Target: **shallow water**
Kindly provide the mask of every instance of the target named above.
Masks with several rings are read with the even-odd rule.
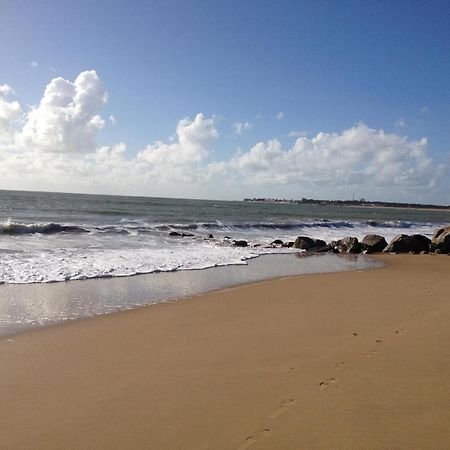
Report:
[[[0,337],[35,327],[42,326],[114,312],[191,296],[202,293],[247,283],[273,278],[312,273],[348,271],[380,267],[382,264],[364,255],[343,255],[327,254],[306,256],[304,252],[284,255],[266,255],[248,261],[247,265],[217,267],[207,269],[156,273],[134,277],[86,280],[62,283],[18,285],[5,284],[0,286]]]

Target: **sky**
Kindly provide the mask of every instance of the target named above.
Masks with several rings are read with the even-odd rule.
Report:
[[[450,204],[450,7],[449,1],[260,1],[178,0],[150,1],[0,0],[0,189],[35,190],[191,198],[240,199],[245,197],[353,199],[423,202]]]

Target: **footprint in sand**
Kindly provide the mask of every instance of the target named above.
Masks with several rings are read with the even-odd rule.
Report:
[[[244,450],[248,448],[260,440],[264,438],[270,433],[270,429],[268,428],[264,428],[260,430],[259,430],[252,434],[248,436],[247,437],[244,443],[238,450]]]
[[[281,402],[280,406],[271,414],[268,417],[272,419],[277,417],[288,411],[288,410],[296,404],[296,402],[292,397]]]
[[[349,365],[349,363],[345,361],[341,361],[337,363],[336,362],[335,368],[339,370],[343,369]]]
[[[319,383],[320,389],[321,390],[327,389],[333,386],[337,388],[336,382],[337,382],[336,378],[332,377],[329,377]]]

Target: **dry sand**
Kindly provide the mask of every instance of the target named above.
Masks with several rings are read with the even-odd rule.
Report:
[[[361,272],[309,275],[257,283],[190,299],[33,331],[0,341],[0,447],[15,449],[219,449],[450,449],[450,260],[449,256],[378,256],[389,264],[385,268]]]

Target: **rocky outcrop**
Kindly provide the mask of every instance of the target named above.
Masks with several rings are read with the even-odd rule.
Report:
[[[410,253],[408,252],[419,253],[425,251],[429,251],[430,249],[431,240],[424,236],[418,234],[410,236],[408,235],[402,234],[395,237],[384,250],[385,252],[398,253]]]
[[[326,242],[320,239],[314,239],[304,236],[300,236],[296,238],[296,239],[293,246],[296,248],[309,251],[317,251],[327,246]]]
[[[437,229],[432,238],[431,245],[431,250],[438,253],[450,253],[450,226],[448,227]]]
[[[363,250],[364,250],[368,253],[372,253],[381,252],[385,249],[388,244],[384,237],[380,235],[373,234],[369,234],[364,237],[362,241]]]
[[[346,237],[337,241],[333,241],[331,244],[333,251],[339,253],[360,253],[363,249],[363,247],[356,237]]]

